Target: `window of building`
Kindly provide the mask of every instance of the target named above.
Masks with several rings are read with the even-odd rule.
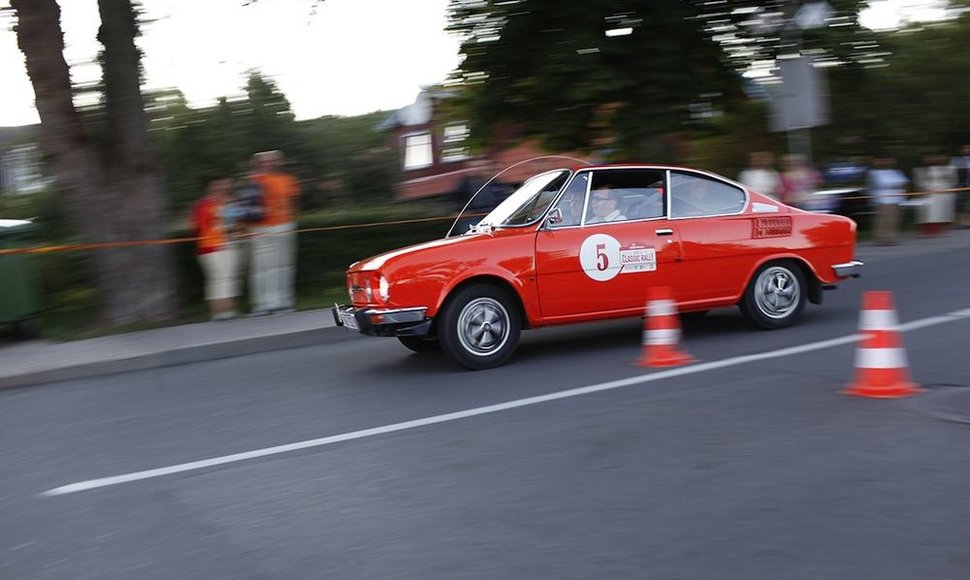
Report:
[[[469,134],[469,130],[467,125],[463,123],[457,123],[444,126],[443,130],[442,149],[441,159],[445,162],[459,161],[468,158],[469,154],[469,149],[467,145],[467,141]]]
[[[404,136],[404,153],[403,168],[406,170],[418,169],[430,166],[433,162],[432,142],[430,133],[418,133]]]
[[[52,180],[43,175],[40,151],[36,145],[25,145],[15,147],[5,152],[0,155],[0,193],[7,194],[27,194],[40,192],[51,184]]]

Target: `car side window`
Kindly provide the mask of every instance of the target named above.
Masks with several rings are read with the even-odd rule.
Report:
[[[694,217],[729,214],[737,213],[743,209],[746,199],[742,189],[703,175],[672,172],[670,181],[671,209],[671,216],[675,218],[684,217]]]
[[[576,175],[566,188],[555,207],[560,209],[562,216],[562,221],[558,224],[554,227],[575,226],[580,225],[589,181],[589,172],[581,172]]]
[[[664,191],[664,171],[659,169],[640,169],[611,168],[593,172],[587,211],[586,224],[591,224],[661,218],[666,215]]]

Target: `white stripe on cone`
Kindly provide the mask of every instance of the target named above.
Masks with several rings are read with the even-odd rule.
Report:
[[[895,311],[893,310],[862,310],[860,318],[860,330],[864,331],[871,330],[898,330],[899,326]]]
[[[856,360],[855,364],[856,368],[877,369],[885,369],[906,368],[908,364],[904,348],[859,348],[856,353]]]
[[[646,331],[644,340],[647,345],[672,345],[678,343],[680,336],[680,329],[652,329]]]
[[[649,302],[647,308],[648,316],[671,316],[677,314],[676,305],[673,300],[666,299],[664,300],[654,300]]]

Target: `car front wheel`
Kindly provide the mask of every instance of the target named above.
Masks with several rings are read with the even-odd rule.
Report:
[[[755,273],[746,289],[740,305],[742,312],[755,326],[766,329],[777,329],[790,326],[798,319],[805,305],[806,299],[806,284],[804,275],[800,267],[790,261],[766,263]]]
[[[521,320],[518,307],[506,291],[488,284],[475,284],[461,289],[449,299],[442,311],[438,327],[439,341],[444,352],[451,358],[465,367],[476,370],[497,367],[506,362],[516,348],[521,330]]]

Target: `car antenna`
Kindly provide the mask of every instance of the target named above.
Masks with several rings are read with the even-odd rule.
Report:
[[[565,155],[542,155],[522,160],[500,171],[484,183],[468,200],[456,216],[445,237],[447,238],[452,236],[453,231],[459,222],[461,217],[478,194],[499,177],[509,171],[519,166],[529,162],[550,159],[566,159],[587,165],[594,165],[592,162]],[[489,231],[494,231],[494,225]]]

